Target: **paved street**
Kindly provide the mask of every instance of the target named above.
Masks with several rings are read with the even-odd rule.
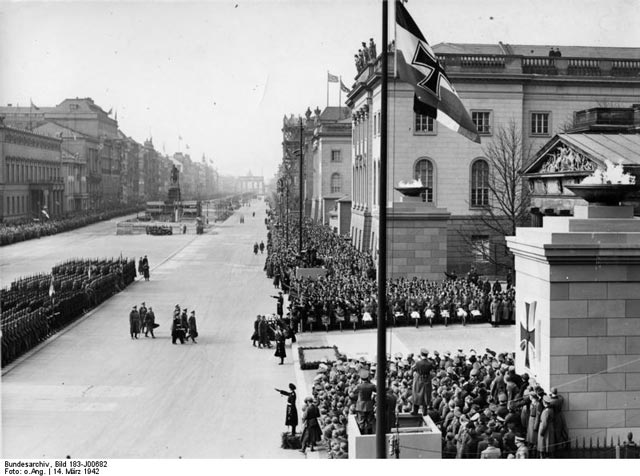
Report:
[[[250,340],[255,314],[275,311],[272,286],[263,273],[264,256],[253,256],[252,243],[266,238],[263,202],[254,202],[252,209],[244,209],[245,223],[240,225],[237,216],[215,226],[209,235],[115,236],[115,223],[99,224],[74,232],[2,249],[4,269],[16,269],[23,263],[23,274],[50,269],[51,264],[70,256],[99,256],[148,254],[152,268],[150,282],[138,281],[91,313],[75,326],[58,335],[18,363],[5,369],[2,380],[2,456],[10,458],[71,457],[152,458],[305,458],[299,452],[280,450],[280,432],[284,430],[285,401],[272,387],[285,388],[295,377],[292,360],[279,367],[272,351],[252,348]],[[197,313],[200,337],[197,344],[172,345],[170,338],[170,315],[176,303]],[[128,331],[128,311],[143,301],[154,308],[159,326],[156,339],[131,340]]]
[[[152,266],[150,282],[137,281],[78,322],[5,369],[2,378],[2,456],[9,458],[62,458],[69,454],[75,458],[305,458],[299,452],[280,449],[280,434],[284,427],[285,400],[272,389],[285,388],[290,381],[298,383],[300,408],[316,371],[302,371],[296,366],[297,348],[287,348],[288,357],[284,366],[279,366],[272,350],[252,348],[250,338],[255,315],[275,312],[274,288],[263,273],[264,255],[253,256],[252,244],[266,239],[264,203],[255,200],[250,208],[242,209],[224,223],[215,225],[207,235],[137,236],[115,236],[115,221],[97,224],[72,232],[2,248],[3,284],[20,275],[49,271],[53,264],[69,257],[132,256],[148,255]],[[486,347],[505,352],[513,347],[513,327],[457,326],[446,328],[400,328],[389,332],[388,352],[416,352],[422,347],[440,351],[475,348],[480,353]],[[375,330],[345,332],[318,332],[299,334],[299,346],[336,345],[349,356],[375,359]],[[171,312],[176,303],[197,313],[200,336],[197,344],[171,345],[170,334]],[[128,333],[128,311],[143,301],[154,308],[159,326],[156,337],[132,341]],[[240,225],[238,214],[243,213],[246,222]],[[319,458],[323,454],[309,453],[308,458]]]

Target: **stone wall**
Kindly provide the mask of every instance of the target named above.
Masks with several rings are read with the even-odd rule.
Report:
[[[554,386],[565,398],[564,412],[571,438],[626,438],[627,432],[640,433],[640,220],[633,218],[633,207],[576,207],[575,218],[544,217],[544,228],[518,229],[516,237],[506,239],[516,258],[516,312],[517,326],[515,342],[517,372],[527,372],[547,391]],[[593,212],[593,208],[611,209],[612,218]],[[529,352],[529,366],[525,364],[527,347]]]
[[[447,225],[450,215],[446,210],[431,207],[421,201],[416,203],[395,203],[392,209],[388,210],[387,224],[388,250],[387,268],[390,277],[398,277],[402,276],[410,278],[415,276],[432,280],[442,280],[447,269]]]

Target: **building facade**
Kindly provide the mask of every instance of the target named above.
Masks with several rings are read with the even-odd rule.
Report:
[[[74,212],[119,206],[124,204],[133,205],[166,198],[172,161],[157,152],[150,137],[140,144],[118,129],[117,121],[89,98],[70,98],[53,107],[15,107],[11,105],[0,107],[0,115],[5,116],[5,123],[9,126],[62,140],[63,175],[65,188],[63,201],[65,212]],[[190,196],[212,197],[217,191],[218,184],[217,173],[210,163],[194,164],[188,155],[179,154],[184,166],[182,181]]]
[[[434,50],[474,120],[482,139],[482,145],[474,143],[428,118],[413,113],[413,90],[410,85],[393,78],[393,52],[389,53],[388,177],[386,206],[392,215],[395,204],[402,203],[402,195],[394,189],[400,181],[420,179],[426,188],[421,201],[439,211],[440,221],[446,216],[446,269],[464,271],[474,264],[486,274],[497,274],[502,270],[495,263],[507,258],[504,238],[482,223],[488,209],[497,205],[496,198],[491,196],[488,185],[489,176],[500,172],[491,169],[487,153],[489,145],[497,143],[501,132],[513,126],[526,165],[533,155],[527,152],[538,150],[556,133],[571,125],[573,112],[603,104],[631,106],[640,95],[640,49],[630,48],[560,47],[562,57],[548,57],[549,46],[536,45],[445,44],[435,45]],[[352,241],[356,247],[376,254],[379,204],[377,198],[377,182],[379,175],[380,125],[380,57],[360,66],[347,102],[353,111],[352,165],[353,169]],[[434,249],[441,265],[443,249]],[[392,241],[388,247],[392,251],[395,245]]]
[[[352,127],[351,114],[349,108],[327,107],[320,113],[315,115],[313,133],[309,155],[310,165],[307,169],[307,182],[312,184],[307,194],[311,202],[311,217],[314,221],[324,224],[329,224],[330,218],[330,213],[334,208],[337,200],[350,195],[351,187],[351,131]]]
[[[60,139],[6,126],[0,117],[0,221],[5,222],[41,219],[61,216],[64,210],[64,184],[62,172],[62,151]]]
[[[587,204],[570,190],[570,186],[579,183],[597,170],[607,170],[607,162],[622,166],[623,171],[636,177],[636,183],[640,184],[640,103],[629,108],[596,108],[575,112],[573,129],[556,135],[547,142],[536,154],[531,164],[523,171],[531,194],[531,210],[532,226],[542,226],[543,216],[573,216],[575,206]],[[626,197],[627,203],[635,205],[635,215],[640,214],[640,193],[636,192]]]
[[[236,191],[239,193],[254,193],[262,196],[265,192],[265,185],[263,176],[255,176],[249,171],[246,176],[238,176],[236,183]]]

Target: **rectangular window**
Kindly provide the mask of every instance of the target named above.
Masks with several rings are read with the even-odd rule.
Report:
[[[331,162],[340,162],[342,161],[341,156],[341,150],[332,150],[331,153]]]
[[[414,114],[414,133],[419,134],[426,134],[435,132],[434,122],[433,118],[425,115],[419,114]]]
[[[549,113],[539,112],[531,112],[531,135],[549,135]]]
[[[489,204],[489,188],[483,188],[479,187],[477,188],[472,188],[471,199],[471,207],[487,207]]]
[[[489,261],[490,253],[490,243],[488,235],[472,235],[471,239],[472,243],[472,252],[474,261],[480,263],[484,263]]]
[[[484,135],[491,135],[491,115],[490,111],[472,111],[472,120],[474,123],[479,134]]]

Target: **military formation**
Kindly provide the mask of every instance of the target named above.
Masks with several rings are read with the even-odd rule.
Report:
[[[137,206],[110,210],[106,210],[90,212],[86,212],[65,218],[53,219],[48,219],[41,221],[26,220],[23,222],[16,222],[0,224],[0,246],[10,245],[10,244],[59,233],[71,230],[114,217],[134,213],[140,210]]]
[[[56,265],[50,274],[44,273],[19,279],[0,291],[2,342],[2,366],[6,365],[35,346],[54,333],[130,284],[136,277],[135,261],[120,257],[108,259],[75,259]]]

